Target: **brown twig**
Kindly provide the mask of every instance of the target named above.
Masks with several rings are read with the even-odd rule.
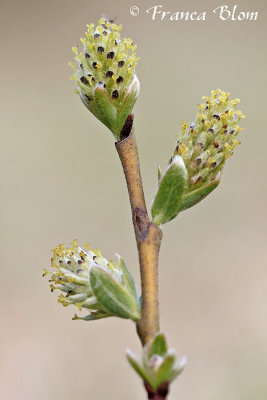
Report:
[[[143,345],[145,345],[159,330],[158,282],[158,256],[162,237],[162,233],[158,226],[150,221],[147,211],[140,172],[140,168],[136,143],[133,131],[130,128],[130,132],[123,131],[123,139],[115,144],[117,150],[121,161],[127,184],[132,213],[132,217],[138,249],[140,267],[142,291],[142,316],[137,325],[137,331]]]

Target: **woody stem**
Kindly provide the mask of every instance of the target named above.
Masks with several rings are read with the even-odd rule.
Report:
[[[142,315],[137,324],[137,331],[143,346],[149,341],[159,329],[158,278],[158,258],[162,237],[162,233],[158,226],[150,221],[147,211],[144,195],[139,163],[138,154],[135,138],[132,129],[129,135],[115,144],[118,153],[121,161],[127,185],[132,213],[132,218],[136,239],[139,257],[142,291]]]

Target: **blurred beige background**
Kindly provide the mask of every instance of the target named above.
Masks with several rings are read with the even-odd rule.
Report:
[[[141,383],[127,364],[123,351],[128,347],[140,354],[141,350],[133,324],[127,321],[112,319],[89,323],[70,320],[76,309],[64,308],[57,302],[56,293],[50,294],[47,280],[41,277],[43,267],[49,266],[52,249],[59,243],[68,244],[74,238],[100,248],[108,259],[117,251],[125,258],[139,284],[138,263],[125,183],[112,136],[83,106],[74,92],[74,84],[69,78],[71,71],[67,64],[72,58],[71,47],[79,42],[87,23],[96,22],[103,13],[124,25],[124,35],[133,39],[138,45],[138,54],[141,58],[137,70],[141,83],[141,94],[135,109],[135,124],[147,200],[150,204],[155,190],[157,162],[164,167],[172,151],[182,118],[191,121],[202,96],[219,87],[242,99],[240,107],[247,116],[241,138],[242,142],[225,169],[221,185],[210,197],[165,227],[160,262],[161,327],[167,334],[169,343],[188,358],[188,367],[172,387],[170,400],[267,400],[267,313],[266,230],[266,149],[267,145],[266,126],[266,37],[267,5],[265,0],[239,0],[239,11],[259,11],[259,19],[255,22],[222,22],[211,11],[222,4],[234,5],[238,1],[198,0],[163,1],[51,0],[0,0],[1,76],[1,214],[0,398],[4,400],[111,399],[145,399]],[[152,21],[145,9],[161,3],[166,11],[209,11],[206,22]],[[129,9],[132,5],[140,6],[141,13],[136,17],[130,16]]]

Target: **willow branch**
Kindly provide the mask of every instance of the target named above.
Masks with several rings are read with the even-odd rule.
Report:
[[[150,221],[147,211],[144,195],[136,143],[133,131],[131,131],[130,135],[115,144],[118,153],[121,161],[127,184],[131,207],[133,224],[134,227],[139,257],[142,291],[142,316],[137,325],[137,331],[143,345],[149,341],[159,329],[158,281],[158,256],[162,237],[162,233],[158,226]]]

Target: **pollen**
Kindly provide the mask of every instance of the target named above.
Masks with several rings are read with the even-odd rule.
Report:
[[[80,39],[84,49],[80,52],[77,45],[72,48],[75,56],[74,61],[69,64],[75,72],[72,79],[76,80],[78,84],[77,92],[79,93],[82,99],[86,99],[85,104],[93,113],[96,107],[94,100],[94,90],[101,84],[104,89],[111,100],[120,98],[120,101],[116,102],[115,107],[119,108],[126,97],[134,79],[136,79],[135,70],[138,59],[136,56],[136,47],[130,38],[121,39],[120,32],[123,26],[114,24],[100,17],[97,25],[91,24],[87,26],[86,36]],[[118,83],[122,90],[118,93]]]
[[[72,48],[75,56],[74,61],[69,64],[74,71],[72,78],[77,82],[77,87],[75,93],[79,94],[82,101],[87,108],[102,122],[111,130],[117,140],[119,140],[121,131],[128,116],[131,112],[139,94],[140,86],[135,70],[139,59],[136,55],[136,47],[130,38],[125,38],[121,37],[121,33],[122,26],[112,23],[107,20],[100,18],[97,25],[91,24],[87,25],[87,30],[83,38],[80,40],[83,47],[81,52],[77,45]],[[100,106],[101,101],[98,100],[103,96],[105,107]],[[122,111],[123,118],[116,117]],[[128,115],[122,109],[129,111]],[[97,89],[98,99],[95,96]]]
[[[93,311],[99,307],[98,302],[93,293],[91,288],[89,276],[91,267],[97,263],[99,265],[115,279],[122,283],[122,274],[118,265],[112,261],[109,261],[102,256],[99,248],[92,251],[87,243],[82,247],[79,246],[76,239],[71,242],[71,247],[65,248],[63,244],[60,244],[52,251],[53,255],[51,261],[52,272],[51,272],[46,269],[43,270],[43,276],[49,275],[50,288],[52,292],[58,288],[61,292],[58,297],[58,301],[64,306],[75,305],[80,309],[85,308],[88,310],[89,304]]]
[[[233,153],[234,148],[241,143],[235,138],[241,129],[238,124],[241,119],[245,118],[244,114],[236,108],[239,103],[240,99],[229,100],[230,93],[219,90],[212,90],[210,96],[202,96],[206,103],[198,104],[198,112],[195,120],[190,126],[183,120],[180,133],[178,136],[178,145],[173,153],[182,156],[189,173],[188,185],[187,190],[193,190],[195,185],[203,184],[213,181],[222,170],[226,161]],[[203,160],[201,164],[199,160]]]

